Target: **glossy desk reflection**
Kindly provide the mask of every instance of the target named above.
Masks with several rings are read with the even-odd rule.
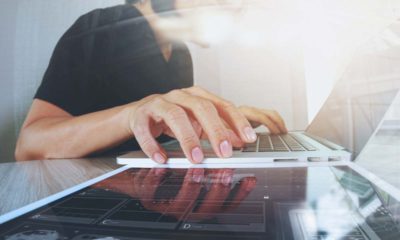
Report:
[[[257,181],[253,174],[246,176],[234,174],[234,170],[229,169],[221,170],[213,170],[195,169],[171,171],[164,169],[140,170],[132,170],[122,174],[115,179],[111,179],[97,185],[126,194],[136,200],[132,200],[119,210],[102,221],[101,225],[125,226],[175,229],[181,221],[180,229],[189,230],[235,231],[264,232],[264,206],[262,201],[242,202],[256,186]],[[131,184],[123,184],[127,181],[131,181]],[[153,224],[141,223],[149,221]],[[212,224],[214,220],[218,224]],[[223,229],[219,223],[223,223]]]
[[[25,234],[37,234],[58,236],[50,239],[95,239],[109,237],[120,239],[202,239],[279,239],[400,239],[397,214],[398,202],[347,167],[301,167],[294,168],[245,169],[130,169],[27,215],[1,228],[1,233],[8,239],[18,239]]]

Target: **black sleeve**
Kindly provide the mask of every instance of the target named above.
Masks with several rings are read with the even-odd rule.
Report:
[[[91,26],[95,25],[96,17],[99,14],[98,9],[79,18],[67,32],[62,37],[59,41],[54,51],[47,69],[44,76],[41,84],[35,96],[36,99],[40,99],[53,104],[61,108],[74,116],[85,114],[96,98],[96,75],[91,70],[90,58],[93,45],[91,42],[94,38],[88,30]]]

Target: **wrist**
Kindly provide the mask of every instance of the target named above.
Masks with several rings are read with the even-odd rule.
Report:
[[[134,137],[134,133],[132,129],[134,116],[137,108],[139,104],[137,103],[139,102],[134,102],[123,106],[121,113],[121,119],[120,123],[122,123],[122,126],[129,137]]]
[[[133,127],[136,111],[139,107],[148,102],[159,96],[161,96],[157,94],[155,94],[144,98],[138,101],[127,104],[123,106],[122,113],[122,122],[129,137],[134,137]]]

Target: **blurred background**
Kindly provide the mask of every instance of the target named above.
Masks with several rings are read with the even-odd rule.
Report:
[[[250,105],[279,111],[286,121],[290,130],[304,130],[323,104],[335,83],[344,72],[356,49],[373,36],[385,33],[384,29],[400,17],[400,1],[396,0],[258,0],[256,5],[246,7],[238,27],[239,31],[228,41],[217,43],[206,49],[189,44],[193,57],[196,84],[240,105]],[[55,45],[61,36],[79,16],[94,9],[123,4],[124,0],[0,0],[0,162],[13,161],[13,155],[16,139],[35,92],[40,83]],[[400,126],[400,101],[397,102],[386,117],[384,128],[393,130]]]

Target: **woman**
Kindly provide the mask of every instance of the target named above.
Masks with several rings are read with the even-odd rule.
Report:
[[[287,132],[282,118],[274,111],[263,110],[247,107],[236,107],[229,102],[198,87],[193,87],[193,72],[190,54],[182,40],[205,44],[197,31],[204,12],[209,11],[220,5],[221,1],[153,0],[131,0],[129,4],[105,9],[95,10],[79,18],[60,40],[55,49],[49,65],[21,131],[15,154],[17,160],[68,158],[78,158],[94,154],[112,153],[116,154],[126,151],[141,149],[151,158],[158,163],[165,163],[169,157],[158,142],[166,140],[164,136],[174,137],[179,141],[186,156],[192,163],[201,163],[204,157],[199,139],[208,138],[215,152],[221,159],[232,156],[232,147],[256,141],[256,135],[252,127],[264,124],[273,133]]]

